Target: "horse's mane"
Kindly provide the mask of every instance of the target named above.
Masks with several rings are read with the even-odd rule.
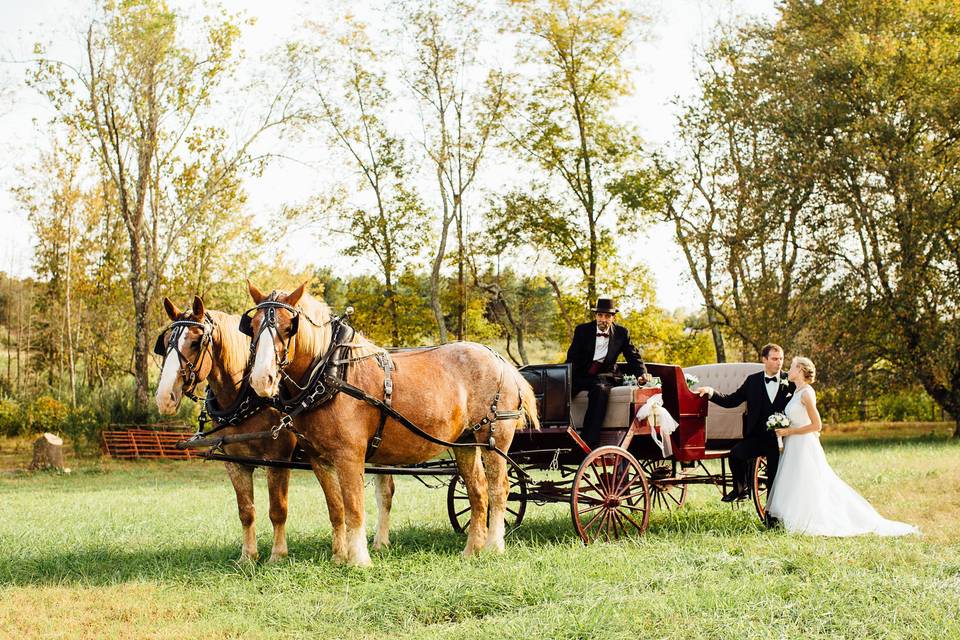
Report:
[[[305,324],[310,324],[310,320],[300,320],[301,330],[297,336],[304,341],[300,347],[309,353],[320,353],[326,350],[329,345],[331,337],[331,326],[328,321],[331,317],[331,310],[325,301],[316,298],[305,292],[298,303],[304,314],[317,324],[322,325],[318,332],[303,332],[302,330]],[[379,352],[384,350],[371,342],[358,331],[355,331],[354,337],[351,341],[354,351],[353,355],[357,357]],[[314,337],[319,337],[321,344],[317,345],[314,341]]]
[[[223,366],[225,372],[232,376],[243,373],[247,363],[249,352],[249,338],[239,331],[239,316],[215,310],[207,310],[208,315],[212,318],[219,331],[221,338],[221,358]]]

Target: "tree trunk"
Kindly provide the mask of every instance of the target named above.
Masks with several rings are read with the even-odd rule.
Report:
[[[440,343],[446,343],[448,339],[447,331],[439,298],[440,272],[445,255],[449,226],[452,219],[448,214],[448,203],[443,181],[442,171],[438,164],[437,176],[440,189],[443,210],[442,215],[442,224],[438,248],[433,262],[430,281],[431,289],[431,305],[437,324]]]
[[[67,257],[65,291],[65,315],[69,379],[71,395],[71,407],[76,407],[76,376],[72,327],[71,306],[72,251],[73,243],[73,206],[69,204],[68,217],[67,240]]]
[[[63,452],[62,448],[63,440],[59,437],[51,433],[45,433],[35,441],[33,447],[33,459],[28,469],[33,470],[54,469],[63,470],[64,466]]]
[[[955,421],[955,430],[953,436],[954,439],[960,439],[960,417],[957,417]]]
[[[725,348],[723,338],[716,314],[708,300],[707,309],[707,316],[715,348],[717,363],[726,363]]]
[[[144,294],[134,301],[135,307],[135,334],[134,357],[134,372],[136,384],[135,396],[138,410],[146,412],[149,402],[149,355],[147,334],[148,330],[148,303]]]
[[[457,339],[461,341],[465,339],[464,325],[465,303],[466,296],[465,292],[464,269],[464,254],[463,231],[462,208],[456,205],[455,209],[457,221],[458,243],[458,277],[457,310]]]

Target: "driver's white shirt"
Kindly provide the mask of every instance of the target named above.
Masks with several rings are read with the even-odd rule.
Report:
[[[593,358],[593,361],[601,361],[606,357],[609,347],[609,337],[612,332],[612,324],[606,332],[608,336],[604,337],[599,335],[596,336],[595,350]],[[597,328],[598,335],[600,332],[599,328]]]

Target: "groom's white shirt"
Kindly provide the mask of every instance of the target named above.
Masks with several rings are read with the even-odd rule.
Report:
[[[780,374],[779,372],[774,376],[776,379],[772,381],[767,381],[765,384],[766,390],[771,403],[773,403],[777,393],[780,385]],[[767,377],[767,373],[763,372],[763,376]]]

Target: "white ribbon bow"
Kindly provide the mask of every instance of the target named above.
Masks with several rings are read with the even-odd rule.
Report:
[[[671,439],[671,435],[679,425],[667,411],[663,410],[663,403],[662,394],[658,394],[649,398],[646,402],[638,411],[636,415],[637,420],[647,419],[650,427],[650,436],[661,450],[663,456],[667,458],[673,455]],[[658,435],[656,426],[660,427]]]

